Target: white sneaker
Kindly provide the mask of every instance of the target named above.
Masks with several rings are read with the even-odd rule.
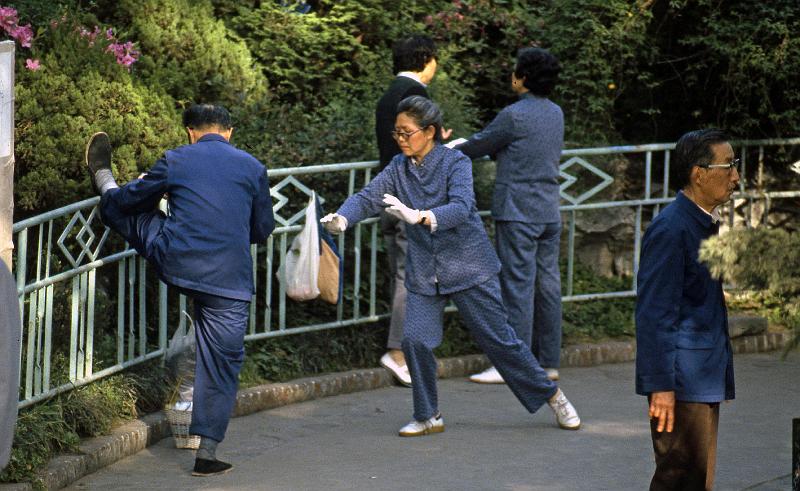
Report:
[[[438,414],[425,421],[421,421],[413,420],[399,430],[399,435],[403,437],[412,437],[444,432],[445,428],[443,418],[439,412]]]
[[[398,365],[387,351],[380,359],[379,363],[390,372],[399,383],[410,388],[412,386],[412,382],[409,370],[407,365]]]
[[[547,375],[547,378],[552,381],[556,381],[559,380],[559,374],[558,369],[552,368],[543,368]]]
[[[580,419],[575,409],[559,388],[555,396],[548,401],[548,404],[554,412],[556,416],[558,424],[562,429],[573,430],[578,430],[581,425]]]
[[[477,374],[475,374],[469,377],[469,380],[476,383],[491,384],[501,384],[505,383],[504,379],[500,374],[494,366],[493,366]]]

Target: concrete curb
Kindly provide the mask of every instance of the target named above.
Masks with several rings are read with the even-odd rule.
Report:
[[[47,490],[60,489],[69,485],[82,477],[136,453],[172,434],[164,412],[157,412],[128,423],[115,429],[111,435],[83,440],[79,446],[80,454],[61,455],[52,459],[45,470],[39,474]],[[277,407],[335,395],[340,395],[395,385],[387,370],[380,368],[368,368],[299,379],[291,382],[270,384],[239,390],[233,417],[241,416]],[[635,359],[635,341],[576,345],[562,349],[562,367],[580,367],[611,363],[631,362]],[[784,348],[791,339],[790,333],[764,333],[758,335],[733,338],[732,345],[735,353],[753,353],[773,351]],[[439,360],[439,378],[463,377],[488,367],[488,361],[485,355],[470,355]],[[34,489],[29,483],[14,484],[0,484],[0,491],[21,491]]]

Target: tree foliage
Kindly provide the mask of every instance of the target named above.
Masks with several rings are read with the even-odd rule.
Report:
[[[552,97],[565,111],[568,146],[673,140],[687,130],[710,125],[726,127],[739,137],[779,137],[796,135],[800,122],[800,92],[796,84],[800,55],[800,5],[793,1],[641,0],[446,0],[387,2],[376,0],[320,0],[304,2],[311,10],[301,15],[292,2],[245,0],[91,0],[22,0],[11,4],[19,10],[21,23],[32,23],[36,34],[32,49],[20,48],[17,69],[17,218],[91,195],[81,168],[82,143],[93,130],[108,130],[116,147],[115,164],[124,180],[150,165],[160,151],[183,142],[179,113],[190,102],[221,102],[229,106],[235,117],[234,143],[250,151],[270,168],[375,158],[374,105],[391,78],[391,45],[398,37],[421,31],[438,41],[440,69],[429,90],[445,112],[445,124],[462,137],[485,124],[513,98],[508,86],[516,50],[526,46],[544,46],[561,58],[562,78]],[[115,64],[104,40],[91,45],[76,32],[96,26],[132,43],[140,57],[128,70]],[[25,67],[28,57],[39,59],[42,67],[35,72]]]
[[[760,291],[767,295],[763,303],[775,305],[774,311],[778,321],[793,329],[795,338],[788,348],[800,345],[800,232],[760,227],[752,229],[735,229],[723,235],[708,239],[701,246],[700,259],[708,264],[713,275],[722,277],[740,287]]]

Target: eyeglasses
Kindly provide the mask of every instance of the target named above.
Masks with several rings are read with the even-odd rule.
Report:
[[[409,138],[413,135],[423,130],[423,128],[420,128],[416,130],[411,132],[405,132],[394,130],[391,133],[392,137],[396,140],[398,140],[402,139],[408,141]]]
[[[738,170],[740,163],[740,159],[735,159],[729,163],[725,164],[702,164],[697,166],[699,167],[708,169],[711,168],[719,168],[726,169],[729,173],[734,167]]]

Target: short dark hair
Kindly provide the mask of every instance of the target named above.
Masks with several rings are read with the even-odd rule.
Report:
[[[398,73],[402,71],[412,71],[417,72],[422,71],[427,63],[432,59],[436,58],[436,48],[433,40],[427,36],[421,35],[413,35],[396,41],[393,46],[393,61],[394,73]]]
[[[215,126],[224,129],[230,129],[232,126],[231,116],[226,108],[220,105],[206,104],[194,104],[185,110],[183,114],[183,123],[184,127],[195,129],[203,129]]]
[[[558,58],[545,49],[541,48],[523,48],[518,51],[514,72],[517,77],[521,79],[524,77],[524,85],[532,93],[538,96],[545,97],[549,95],[557,83],[560,70],[560,66]]]
[[[411,117],[420,128],[426,128],[433,125],[435,129],[434,138],[436,142],[441,142],[441,129],[443,125],[443,114],[439,106],[429,99],[422,96],[411,96],[402,100],[398,105],[397,114],[405,113]]]
[[[673,154],[674,185],[676,189],[682,189],[689,185],[692,167],[707,164],[712,161],[714,154],[712,146],[722,143],[727,143],[730,139],[725,131],[715,128],[690,131],[679,138]]]

